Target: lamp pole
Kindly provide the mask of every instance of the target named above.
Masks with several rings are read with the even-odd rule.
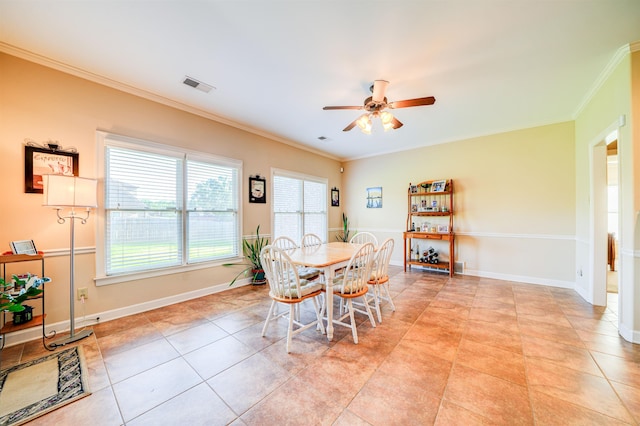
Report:
[[[97,207],[97,180],[73,176],[59,175],[43,175],[43,190],[44,200],[43,205],[55,208],[59,224],[64,224],[68,219],[70,226],[70,280],[69,284],[70,300],[70,336],[53,341],[49,347],[53,348],[75,342],[93,334],[93,330],[85,329],[78,333],[75,332],[75,317],[74,306],[75,284],[75,221],[78,220],[85,225],[92,207]],[[75,208],[86,208],[85,214],[77,215]],[[69,214],[65,216],[60,212],[64,208],[70,209]]]
[[[87,207],[86,215],[81,217],[77,215],[73,208],[68,216],[63,216],[59,213],[61,209],[56,209],[59,224],[64,224],[68,219],[70,223],[70,306],[70,333],[68,337],[62,338],[52,342],[50,346],[53,347],[63,346],[67,344],[72,343],[85,338],[93,334],[93,330],[89,329],[86,329],[76,334],[75,329],[74,297],[75,289],[75,221],[80,219],[81,223],[85,225],[90,213]]]

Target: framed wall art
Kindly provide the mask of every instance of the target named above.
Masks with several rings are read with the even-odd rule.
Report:
[[[340,205],[339,192],[340,191],[336,188],[333,188],[331,191],[331,206],[336,207]]]
[[[42,176],[48,174],[52,174],[74,176],[78,176],[79,164],[79,154],[76,152],[67,152],[41,148],[30,146],[25,146],[25,193],[43,193],[43,181]]]
[[[367,201],[366,208],[382,208],[382,187],[373,187],[371,188],[367,188]]]
[[[261,178],[258,174],[256,177],[249,177],[249,186],[250,190],[249,195],[249,203],[266,203],[266,178]]]

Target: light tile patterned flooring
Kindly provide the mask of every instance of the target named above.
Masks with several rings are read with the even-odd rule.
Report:
[[[640,345],[629,344],[616,334],[616,297],[610,299],[608,309],[590,306],[571,290],[470,277],[436,275],[419,271],[406,272],[392,266],[391,286],[397,310],[383,309],[383,323],[374,329],[365,318],[359,317],[359,344],[354,346],[349,330],[339,327],[332,343],[313,329],[293,337],[292,354],[285,354],[285,321],[270,329],[264,338],[259,334],[270,302],[267,287],[245,287],[97,325],[93,336],[80,342],[84,347],[90,371],[92,395],[33,421],[31,425],[278,425],[462,425],[503,424],[507,425],[632,424],[640,423]],[[2,367],[39,356],[44,352],[39,341],[3,349]]]

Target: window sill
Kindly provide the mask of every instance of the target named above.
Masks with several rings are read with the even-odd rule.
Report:
[[[233,260],[210,262],[204,262],[172,267],[119,275],[97,277],[93,279],[97,287],[98,286],[109,285],[138,280],[181,273],[203,269],[211,268],[220,266],[224,263],[232,262]]]

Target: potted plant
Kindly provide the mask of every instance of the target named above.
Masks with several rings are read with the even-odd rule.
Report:
[[[349,242],[350,238],[350,234],[348,218],[343,211],[342,216],[342,227],[343,229],[341,233],[336,234],[336,237],[337,241],[345,242]]]
[[[262,249],[269,244],[268,239],[261,237],[259,233],[260,225],[258,225],[255,235],[255,238],[243,241],[243,252],[246,262],[238,263],[227,263],[222,266],[235,266],[242,265],[244,267],[230,283],[230,286],[234,284],[238,278],[245,275],[250,271],[252,275],[252,284],[255,285],[265,284],[266,282],[264,271],[261,263],[260,254]]]
[[[43,283],[50,281],[48,277],[38,278],[29,274],[26,280],[21,278],[16,275],[12,275],[13,282],[5,282],[4,278],[0,277],[0,311],[6,311],[14,313],[14,324],[19,324],[27,321],[31,319],[31,307],[21,304],[29,298],[39,295],[43,290],[39,288]],[[29,282],[32,285],[28,286]]]

